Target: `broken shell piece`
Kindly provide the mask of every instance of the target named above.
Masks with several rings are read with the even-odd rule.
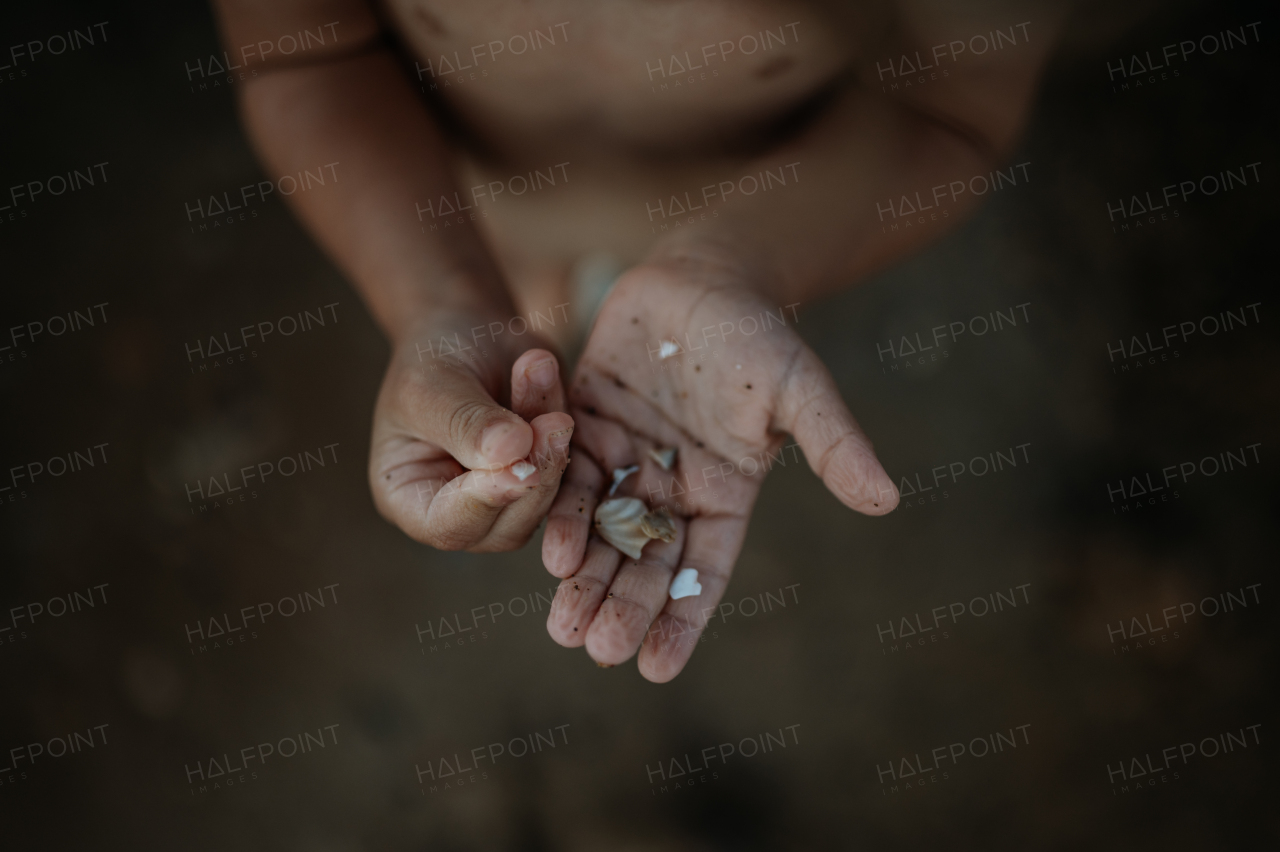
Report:
[[[669,593],[673,601],[686,597],[700,595],[702,588],[698,580],[698,570],[691,568],[680,569],[672,582]]]
[[[641,529],[650,539],[658,539],[668,543],[675,541],[676,531],[673,520],[669,512],[664,506],[657,510],[646,514],[640,519]]]
[[[637,498],[628,497],[610,499],[600,503],[595,512],[595,531],[607,542],[621,552],[634,559],[639,559],[643,548],[650,540],[656,538],[668,542],[675,539],[675,526],[669,514],[664,508],[653,514],[647,511],[644,501]]]
[[[674,463],[677,451],[676,448],[651,448],[648,453],[649,457],[661,466],[664,471],[670,471]]]
[[[538,469],[535,466],[527,462],[522,461],[512,465],[511,472],[522,482],[524,481]]]
[[[680,350],[679,344],[673,341],[663,339],[660,343],[660,359],[665,359],[678,353]]]
[[[613,496],[623,481],[630,475],[638,471],[639,465],[633,465],[625,468],[618,468],[613,471],[613,482],[608,493],[609,498]]]

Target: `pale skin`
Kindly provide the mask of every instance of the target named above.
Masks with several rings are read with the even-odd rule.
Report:
[[[554,640],[610,667],[637,655],[642,676],[663,683],[682,671],[730,578],[770,459],[793,443],[832,494],[851,510],[874,516],[894,510],[899,495],[824,366],[795,331],[806,304],[893,262],[954,225],[975,203],[965,195],[934,205],[947,213],[892,232],[885,227],[884,202],[999,168],[1017,138],[1061,13],[1038,3],[984,3],[964,10],[920,0],[859,4],[808,2],[536,2],[392,0],[378,16],[359,0],[215,1],[227,52],[260,73],[239,88],[245,124],[268,172],[285,174],[337,162],[338,183],[289,198],[298,215],[357,288],[394,349],[375,409],[369,475],[377,510],[416,540],[443,549],[489,552],[521,548],[544,520],[543,564],[562,581],[547,624]],[[492,330],[571,301],[570,268],[585,253],[607,251],[627,266],[600,309],[570,379],[554,351],[566,344],[565,323],[519,334]],[[638,561],[625,557],[591,532],[591,517],[618,467],[641,465],[618,491],[672,511],[677,540],[649,542]],[[884,70],[891,60],[1016,25],[1017,45],[978,56],[933,55],[934,77]],[[563,163],[556,188],[498,197],[474,189]],[[260,44],[332,23],[325,44],[286,58]],[[716,196],[715,187],[766,172],[788,178],[765,195]],[[727,55],[721,44],[767,29],[778,36],[770,53]],[[426,73],[408,70],[376,38],[381,20],[394,29]],[[698,569],[701,594],[673,602],[666,592],[677,569]],[[705,330],[784,312],[788,322],[753,335]],[[706,350],[667,359],[653,355],[661,340],[698,340]],[[517,56],[512,36],[536,30],[558,40]],[[700,217],[669,215],[667,197],[704,201]],[[471,215],[437,216],[441,198],[473,201]],[[667,57],[701,57],[703,77],[675,71]],[[676,447],[676,468],[666,472],[647,454],[655,447]],[[435,114],[423,104],[422,89],[442,105]]]

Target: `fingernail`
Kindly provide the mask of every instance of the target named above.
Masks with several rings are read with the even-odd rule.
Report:
[[[554,360],[550,358],[546,358],[535,363],[526,370],[526,375],[533,386],[542,389],[550,388],[555,384],[557,373]]]
[[[511,422],[499,422],[488,427],[482,432],[480,451],[482,456],[489,460],[515,427]],[[509,458],[501,461],[505,462],[510,460]]]
[[[571,428],[551,434],[548,438],[548,443],[553,453],[558,454],[563,454],[567,449],[570,443],[573,431],[572,426]]]
[[[511,467],[512,472],[522,483],[538,469],[535,466],[522,460]]]

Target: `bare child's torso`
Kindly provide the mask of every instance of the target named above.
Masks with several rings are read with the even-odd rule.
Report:
[[[708,146],[794,105],[838,75],[848,61],[850,46],[839,44],[837,24],[809,2],[662,2],[658,0],[590,0],[514,3],[503,0],[388,0],[388,11],[419,60],[424,86],[437,92],[480,139],[506,158],[556,154],[578,147],[604,154],[686,155],[692,148]]]
[[[769,139],[770,128],[841,80],[854,52],[849,23],[816,3],[653,0],[540,0],[516,4],[505,0],[387,0],[386,12],[417,59],[416,85],[443,104],[461,144],[456,171],[463,197],[509,273],[519,301],[543,301],[565,287],[567,268],[586,253],[604,251],[627,263],[637,262],[661,231],[654,226],[656,201],[722,178]]]

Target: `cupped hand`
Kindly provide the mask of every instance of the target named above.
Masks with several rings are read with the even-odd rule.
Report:
[[[639,652],[638,669],[651,682],[668,682],[682,670],[728,584],[762,480],[773,464],[790,461],[797,451],[785,442],[788,432],[827,488],[848,507],[867,515],[883,515],[897,506],[898,494],[820,360],[794,331],[795,308],[769,303],[732,272],[718,268],[657,264],[636,267],[621,277],[601,309],[571,383],[570,408],[576,427],[573,459],[551,510],[542,548],[547,569],[562,580],[548,620],[548,631],[561,646],[583,646],[600,666],[617,665]],[[624,479],[615,496],[637,496],[651,507],[666,506],[674,517],[677,533],[674,542],[649,541],[638,561],[625,556],[591,532],[594,511],[613,483],[613,472],[636,464],[640,471]],[[701,594],[672,601],[667,594],[676,571],[696,568]],[[675,465],[667,471],[649,451],[675,447]]]
[[[454,314],[436,316],[417,325],[397,342],[375,406],[369,477],[378,512],[414,539],[440,549],[488,552],[516,549],[525,544],[549,510],[566,464],[574,421],[565,411],[565,394],[556,357],[547,349],[496,342],[487,336],[488,318]]]

